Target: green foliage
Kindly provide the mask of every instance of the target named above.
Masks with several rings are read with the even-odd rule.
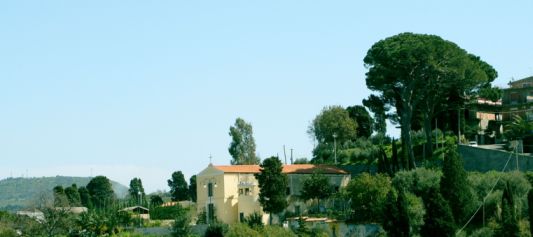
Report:
[[[76,184],[73,184],[69,187],[65,188],[64,193],[65,191],[65,194],[70,206],[75,207],[77,207],[81,205],[81,198]]]
[[[90,194],[92,203],[93,203],[94,207],[99,208],[106,208],[112,206],[115,200],[115,195],[110,181],[107,177],[103,176],[97,176],[88,183],[86,187]]]
[[[474,199],[470,185],[467,178],[467,174],[464,168],[462,160],[457,151],[455,145],[449,149],[445,156],[442,169],[443,175],[440,182],[440,189],[443,196],[448,202],[452,211],[454,218],[458,223],[465,223],[475,211]]]
[[[183,173],[180,171],[176,171],[172,173],[172,175],[171,179],[167,180],[168,185],[170,188],[170,192],[172,201],[181,201],[188,200],[189,198],[189,191],[187,183],[185,180]]]
[[[409,237],[411,229],[410,220],[408,210],[408,205],[405,194],[402,190],[400,192],[397,198],[393,189],[388,193],[386,201],[384,205],[384,215],[382,225],[388,234],[389,237]]]
[[[182,208],[178,205],[176,205],[175,211],[173,217],[174,215],[174,223],[172,226],[172,236],[177,237],[184,237],[189,236],[191,232],[190,222],[190,216],[188,210]]]
[[[229,226],[228,231],[224,236],[227,237],[261,237],[262,235],[256,230],[247,226],[247,225],[241,223],[237,223]]]
[[[262,172],[255,174],[255,177],[258,181],[258,185],[260,190],[259,195],[259,201],[262,206],[264,211],[270,213],[279,213],[283,211],[287,206],[286,193],[285,186],[286,188],[288,183],[286,174],[282,174],[282,164],[280,160],[276,157],[271,157],[264,160],[260,166]]]
[[[77,228],[71,232],[71,236],[102,236],[115,234],[120,232],[120,225],[130,222],[132,220],[125,220],[129,215],[124,212],[120,213],[116,211],[96,211],[92,210],[85,213],[80,214],[76,220],[76,224]]]
[[[261,235],[264,237],[277,237],[281,236],[286,237],[296,237],[296,235],[291,231],[285,228],[278,226],[273,226],[269,225],[271,226],[265,226],[261,231]]]
[[[374,121],[372,125],[373,130],[377,132],[378,133],[385,134],[386,132],[386,117],[387,119],[386,111],[388,111],[388,106],[383,99],[379,97],[374,95],[370,95],[368,98],[363,100],[363,105],[369,109],[374,115]]]
[[[423,198],[425,209],[428,210],[424,218],[424,224],[420,230],[421,236],[426,237],[451,237],[455,236],[455,223],[452,212],[447,201],[443,198],[438,188],[433,187],[429,189]]]
[[[381,174],[371,175],[367,173],[363,173],[352,179],[346,188],[348,195],[352,201],[351,205],[354,214],[353,219],[358,222],[381,222],[385,202],[387,195],[391,189],[391,181],[389,177]]]
[[[228,226],[224,224],[220,223],[216,223],[209,225],[204,235],[204,237],[224,237],[224,234],[227,232]]]
[[[355,140],[357,133],[357,124],[354,120],[350,118],[349,113],[345,109],[340,106],[330,106],[324,108],[319,115],[316,116],[308,130],[308,133],[313,136],[320,143],[333,143],[335,139],[339,144],[343,144],[344,142],[349,141]],[[335,134],[336,138],[333,138]]]
[[[78,192],[80,196],[80,201],[81,205],[90,209],[94,207],[93,206],[90,194],[88,190],[85,186],[81,186],[83,187],[78,188]]]
[[[372,124],[373,126],[373,120],[372,118],[364,106],[358,105],[354,105],[356,106],[350,106],[346,108],[347,111],[350,118],[352,118],[357,124],[358,125],[356,130],[357,132],[357,136],[363,137],[367,138],[371,136],[373,131]]]
[[[410,192],[419,196],[423,195],[426,191],[432,188],[440,188],[440,181],[442,174],[440,171],[431,169],[423,168],[417,168],[417,169],[406,171],[401,171],[397,173],[392,180],[392,184],[397,190],[402,189],[408,192]]]
[[[462,98],[464,93],[470,94],[495,79],[497,73],[491,66],[452,43],[434,35],[407,33],[402,33],[376,42],[368,51],[364,59],[365,66],[369,69],[366,75],[366,83],[368,88],[379,93],[373,97],[378,101],[383,103],[381,110],[386,111],[386,105],[395,106],[401,127],[402,149],[410,163],[410,168],[414,168],[414,158],[411,141],[411,127],[416,118],[415,114],[422,115],[427,132],[427,126],[437,111],[441,111],[452,107],[456,108],[464,104],[465,100],[458,100],[453,103],[447,103],[450,98]],[[427,141],[431,143],[431,138],[428,133]]]
[[[65,194],[64,189],[62,186],[58,185],[53,188],[54,206],[61,207],[68,206],[68,200]]]
[[[157,195],[151,195],[150,198],[150,204],[151,208],[155,208],[161,206],[164,202],[161,196]]]
[[[153,220],[169,220],[174,219],[178,216],[181,215],[184,209],[180,205],[177,205],[173,206],[161,206],[153,207],[150,211],[150,218]]]
[[[246,217],[244,221],[250,228],[259,229],[263,228],[262,216],[260,213],[256,212],[255,212]]]
[[[145,205],[146,203],[146,196],[143,185],[142,184],[142,180],[139,178],[133,178],[130,182],[129,187],[129,191],[128,189],[130,200],[131,198],[132,203],[135,203],[135,205],[141,205]],[[139,200],[140,201],[142,202],[139,204]]]
[[[528,207],[529,221],[530,231],[530,235],[533,236],[533,189],[530,189],[529,193],[528,191]]]
[[[260,161],[255,152],[256,150],[256,146],[255,141],[253,137],[253,133],[252,124],[248,123],[241,118],[236,118],[235,125],[230,127],[229,135],[231,136],[232,140],[228,149],[229,152],[233,159],[232,158],[231,165],[259,164]]]
[[[516,213],[515,206],[515,202],[512,190],[511,189],[509,183],[507,183],[502,195],[501,208],[501,228],[496,232],[497,236],[508,237],[519,237],[520,233]]]
[[[515,139],[523,139],[526,135],[530,134],[533,129],[533,124],[527,120],[517,115],[514,115],[513,118],[512,122],[506,125],[505,128],[505,136],[510,139],[514,140]]]
[[[424,217],[426,213],[422,199],[411,193],[405,191],[405,195],[407,204],[407,211],[409,219],[410,226],[410,230],[412,235],[416,235],[420,233],[420,229],[424,223]]]
[[[196,175],[192,175],[190,178],[189,183],[189,196],[192,202],[196,202],[197,198],[197,189],[196,191],[197,182]]]
[[[334,191],[334,187],[330,183],[328,177],[318,172],[314,172],[310,177],[304,180],[300,196],[303,200],[318,199],[318,209],[320,212],[320,200],[328,198],[332,195]]]

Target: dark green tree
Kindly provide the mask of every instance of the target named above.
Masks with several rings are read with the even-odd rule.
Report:
[[[449,203],[454,219],[459,223],[465,223],[473,212],[475,207],[473,202],[474,198],[469,184],[467,178],[467,174],[464,169],[463,162],[457,151],[456,145],[452,144],[447,144],[447,149],[444,155],[444,159],[442,167],[442,171],[443,175],[440,182],[441,193]]]
[[[189,189],[186,181],[185,180],[183,173],[180,171],[174,171],[172,175],[171,179],[167,180],[168,185],[170,188],[170,192],[172,201],[181,201],[188,200],[189,198]]]
[[[520,234],[517,215],[515,209],[515,202],[513,193],[510,187],[509,182],[507,182],[504,189],[502,196],[501,207],[501,224],[500,229],[496,232],[497,236],[506,237],[519,237]]]
[[[360,222],[381,222],[383,215],[385,202],[388,194],[391,189],[391,181],[389,176],[381,174],[373,175],[367,173],[363,173],[351,179],[346,189],[348,197],[351,201],[351,206],[354,214],[353,219]]]
[[[53,187],[54,205],[54,206],[59,207],[64,207],[69,205],[69,203],[66,195],[64,191],[64,188],[60,185]]]
[[[78,188],[78,192],[80,196],[80,201],[81,205],[90,209],[93,207],[92,200],[92,199],[88,190],[85,186],[83,186]]]
[[[484,85],[491,82],[497,74],[490,66],[451,42],[434,35],[402,33],[377,42],[369,49],[364,59],[365,66],[369,69],[366,75],[366,83],[368,88],[379,93],[375,97],[385,105],[394,106],[401,126],[402,151],[407,158],[410,168],[415,168],[411,137],[411,128],[415,113],[422,115],[426,132],[427,143],[432,144],[430,130],[427,126],[436,112],[436,107],[451,97],[460,97],[478,89],[480,85]]]
[[[386,132],[386,121],[387,117],[386,113],[390,107],[385,103],[384,99],[379,97],[375,95],[370,95],[368,98],[363,100],[363,105],[368,108],[372,112],[374,117],[373,120],[373,131],[375,131],[378,133],[385,134]]]
[[[396,142],[393,138],[392,143],[392,172],[395,173],[399,171],[400,169],[400,163],[398,158],[398,154],[397,149]]]
[[[527,194],[527,204],[528,208],[527,208],[529,216],[529,230],[531,234],[532,237],[533,235],[533,189],[530,189],[528,193]]]
[[[424,217],[424,224],[421,229],[420,233],[422,237],[451,237],[455,236],[455,222],[453,217],[452,212],[447,201],[443,198],[439,190],[435,187],[431,187],[423,196],[424,206],[427,211]]]
[[[328,177],[318,171],[313,173],[310,177],[304,180],[301,192],[300,197],[304,200],[316,199],[317,201],[318,212],[320,212],[320,200],[328,198],[332,195],[334,191],[334,187],[330,183]]]
[[[129,193],[132,204],[137,205],[144,205],[146,202],[146,195],[142,184],[142,180],[139,178],[133,178],[130,182],[128,191]]]
[[[156,207],[161,206],[164,202],[161,196],[157,195],[151,195],[150,198],[150,206],[152,207]]]
[[[389,237],[409,237],[411,232],[410,227],[410,219],[408,213],[408,204],[406,200],[405,193],[401,190],[397,198],[393,190],[392,190],[387,194],[387,199],[384,210],[383,227],[387,232]]]
[[[262,206],[264,211],[270,214],[270,224],[272,224],[272,214],[279,213],[283,211],[288,205],[286,197],[287,197],[286,190],[288,183],[286,174],[282,173],[282,164],[278,157],[271,157],[264,160],[260,166],[260,172],[254,175],[258,182],[259,190],[259,201]]]
[[[256,145],[253,136],[252,124],[248,123],[241,118],[236,118],[235,125],[230,127],[229,135],[231,136],[232,140],[228,149],[229,152],[233,159],[232,158],[231,164],[236,165],[244,165],[259,164],[260,161],[256,154]]]
[[[91,197],[91,201],[94,207],[100,209],[105,209],[111,207],[115,200],[115,194],[112,188],[112,184],[108,178],[104,176],[96,176],[88,183],[86,187]]]
[[[191,201],[196,202],[197,198],[197,189],[196,191],[197,186],[196,175],[192,175],[190,178],[189,187],[189,195],[191,199]]]
[[[80,193],[79,195],[78,189],[76,184],[73,184],[69,187],[65,188],[65,190],[64,191],[70,205],[70,206],[75,207],[80,206],[81,204]]]
[[[350,106],[345,109],[349,112],[348,113],[349,117],[356,121],[357,125],[357,136],[368,138],[372,135],[373,130],[372,125],[373,127],[373,120],[369,113],[364,106],[358,105],[354,105],[356,106]]]

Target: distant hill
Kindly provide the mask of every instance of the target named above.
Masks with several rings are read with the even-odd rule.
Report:
[[[53,187],[60,185],[64,187],[71,186],[74,182],[78,187],[82,186],[86,186],[92,178],[88,177],[77,177],[58,176],[54,177],[28,178],[9,178],[0,180],[0,210],[19,210],[34,205],[40,194],[51,194]],[[129,188],[115,181],[111,181],[112,183],[113,189],[117,197],[121,198],[125,197]]]

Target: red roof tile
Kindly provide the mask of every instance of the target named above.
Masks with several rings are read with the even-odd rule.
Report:
[[[316,172],[328,174],[350,174],[347,171],[337,167],[329,165],[324,165],[302,164],[296,164],[294,165],[283,165],[283,169],[282,172],[288,174],[311,174],[316,171]],[[260,165],[221,165],[219,166],[213,166],[213,167],[226,173],[260,173]]]

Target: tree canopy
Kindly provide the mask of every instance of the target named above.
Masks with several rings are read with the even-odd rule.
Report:
[[[373,120],[369,113],[364,106],[358,105],[354,105],[356,106],[350,106],[346,108],[346,109],[348,113],[349,117],[356,121],[357,125],[357,129],[356,130],[357,136],[363,137],[367,138],[371,136],[373,131]]]
[[[92,204],[97,208],[105,208],[113,203],[116,198],[110,181],[107,177],[103,176],[97,176],[88,183],[86,187],[90,195]]]
[[[259,164],[259,159],[256,155],[256,146],[255,141],[253,137],[253,132],[251,124],[246,122],[241,118],[236,118],[235,125],[230,127],[229,135],[231,136],[232,140],[228,149],[229,152],[233,159],[232,158],[231,164],[236,165],[242,165]]]
[[[144,204],[145,202],[146,196],[143,185],[142,184],[142,180],[139,178],[133,178],[130,182],[129,186],[129,190],[128,190],[131,200],[135,203],[141,202],[141,206],[143,202]],[[142,197],[142,201],[141,199]]]
[[[365,66],[369,69],[366,75],[367,88],[378,93],[373,97],[384,104],[395,108],[401,128],[402,150],[409,161],[411,168],[415,167],[410,131],[415,112],[423,116],[427,142],[431,144],[431,120],[440,105],[447,104],[442,102],[455,98],[463,98],[456,103],[464,104],[466,96],[486,86],[497,76],[496,71],[488,64],[479,59],[479,57],[469,54],[454,43],[443,39],[438,36],[432,35],[408,33],[402,33],[376,42],[368,51],[364,59]]]
[[[282,164],[278,157],[271,157],[264,160],[260,165],[260,173],[255,174],[255,178],[258,180],[259,191],[259,201],[262,206],[264,211],[271,214],[276,213],[280,213],[287,207],[286,192],[287,183],[288,183],[286,174],[282,174]]]
[[[188,200],[189,198],[189,189],[186,181],[185,180],[183,173],[180,171],[176,171],[172,173],[172,175],[171,179],[167,180],[168,185],[170,188],[170,192],[172,201],[181,201]]]
[[[325,199],[331,196],[335,190],[333,186],[330,183],[328,177],[318,171],[313,173],[310,177],[304,180],[300,196],[304,200],[317,199],[318,203],[319,212],[320,210],[320,200]]]

